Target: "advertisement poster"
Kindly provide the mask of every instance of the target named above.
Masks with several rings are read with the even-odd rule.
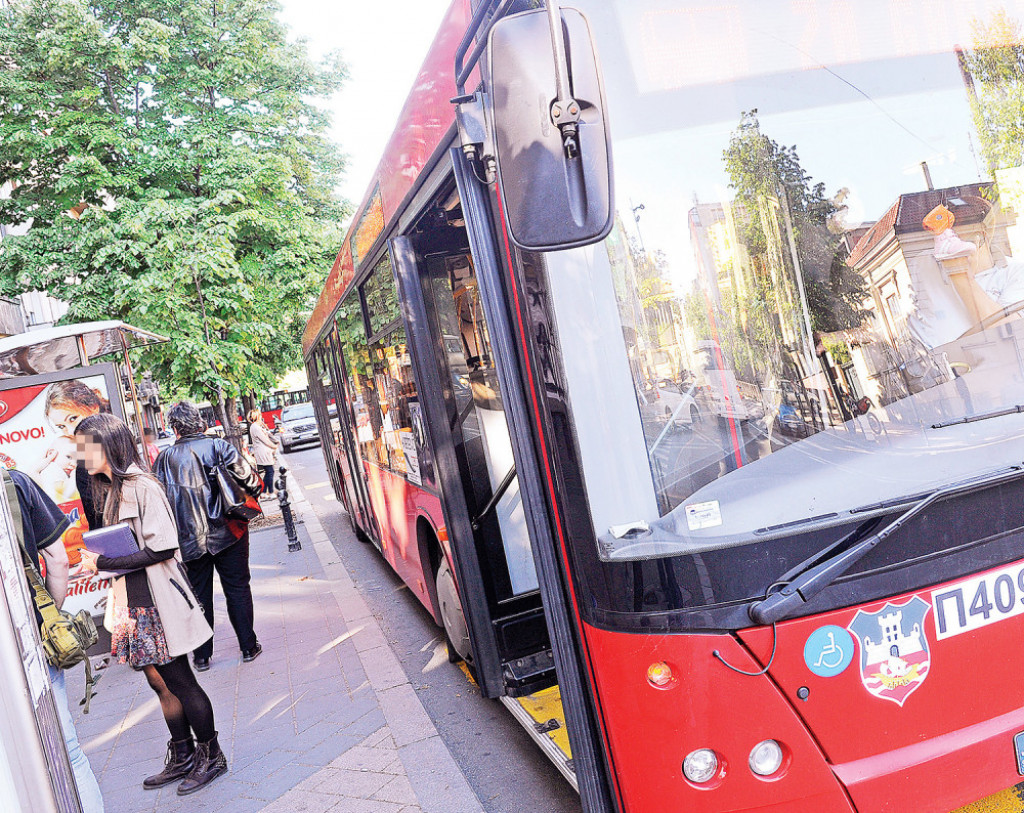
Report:
[[[63,537],[71,566],[70,582],[63,609],[73,614],[85,608],[96,617],[103,614],[110,581],[81,572],[82,533],[88,528],[75,478],[76,452],[73,434],[79,421],[99,412],[111,412],[123,418],[113,365],[104,364],[68,371],[0,380],[0,464],[28,475],[58,504],[70,521],[70,527]]]

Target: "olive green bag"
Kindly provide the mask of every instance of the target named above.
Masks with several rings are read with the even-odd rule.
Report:
[[[38,567],[25,548],[21,511],[14,482],[4,469],[3,474],[16,537],[22,554],[24,569],[32,590],[35,604],[43,620],[40,629],[43,650],[49,664],[58,669],[68,669],[84,661],[86,674],[86,693],[83,701],[84,713],[88,713],[93,691],[98,678],[93,676],[91,663],[86,651],[98,641],[98,632],[92,616],[84,609],[73,615],[58,608],[46,589]]]

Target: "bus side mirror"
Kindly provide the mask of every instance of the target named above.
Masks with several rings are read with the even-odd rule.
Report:
[[[564,249],[592,244],[606,237],[612,226],[612,164],[603,88],[593,40],[586,18],[575,9],[560,9],[553,3],[554,11],[536,10],[498,20],[489,34],[486,56],[488,71],[488,115],[497,173],[498,189],[509,234],[519,248],[536,251]]]

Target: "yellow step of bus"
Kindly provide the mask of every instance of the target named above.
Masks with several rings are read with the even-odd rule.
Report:
[[[578,792],[578,785],[572,762],[572,756],[567,732],[559,687],[557,685],[527,696],[517,698],[501,697],[501,701],[521,724],[568,781]]]

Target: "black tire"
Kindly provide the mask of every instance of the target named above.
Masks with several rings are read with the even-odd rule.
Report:
[[[463,608],[456,588],[453,574],[446,558],[443,558],[435,578],[437,598],[448,650],[449,662],[465,661],[472,665],[473,659]]]

